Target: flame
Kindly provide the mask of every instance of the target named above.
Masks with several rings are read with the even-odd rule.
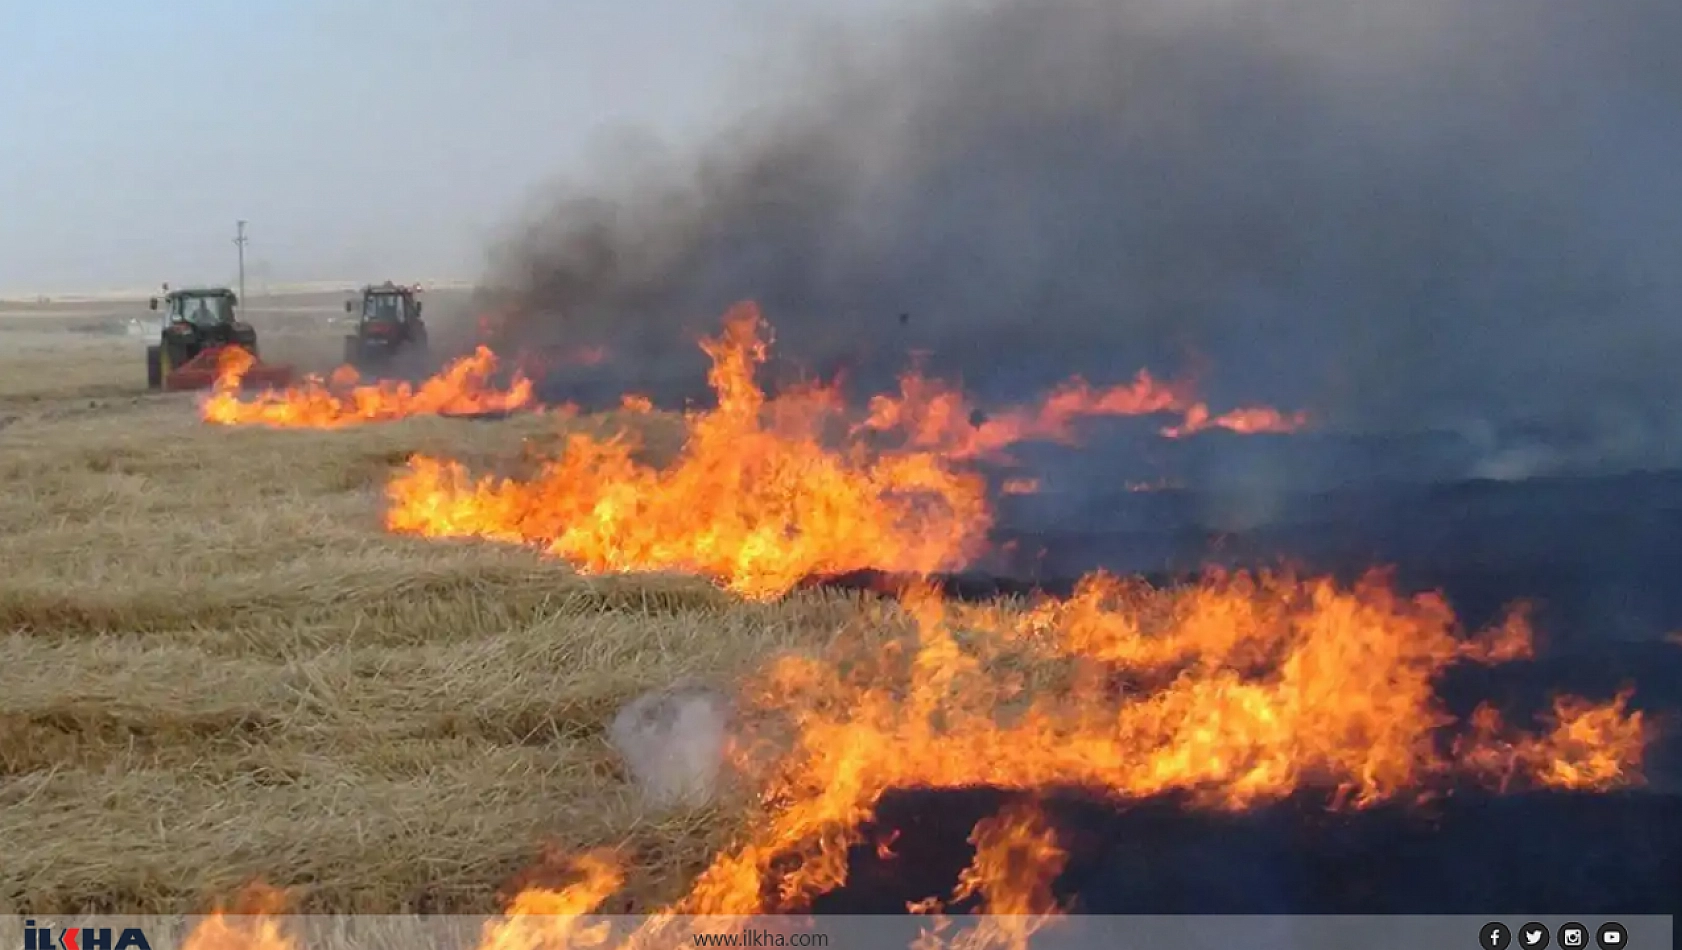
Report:
[[[1403,597],[1378,573],[1349,586],[1282,573],[1213,575],[1185,589],[1160,590],[1101,574],[1087,578],[1073,596],[1015,609],[947,603],[930,589],[912,587],[876,627],[882,633],[900,617],[911,622],[910,638],[839,637],[830,656],[779,656],[743,687],[745,709],[792,725],[792,737],[759,765],[743,764],[766,804],[739,845],[718,855],[688,891],[625,946],[664,946],[676,914],[708,919],[797,912],[817,896],[845,885],[849,847],[864,844],[888,855],[893,836],[870,838],[864,830],[881,795],[891,788],[992,786],[1029,793],[1053,785],[1102,789],[1122,797],[1182,791],[1196,807],[1241,810],[1312,787],[1324,789],[1335,807],[1360,809],[1385,800],[1422,798],[1462,784],[1602,789],[1638,783],[1647,727],[1624,694],[1606,705],[1562,697],[1544,733],[1509,730],[1488,708],[1457,724],[1435,697],[1434,681],[1455,663],[1502,663],[1531,654],[1527,614],[1516,609],[1490,629],[1466,637],[1438,595]],[[1068,857],[1032,799],[1021,799],[973,828],[974,857],[948,896],[907,907],[935,918],[919,947],[1021,947],[1059,911],[1050,890]],[[966,901],[991,918],[946,940],[945,907]],[[541,900],[594,910],[607,896],[598,886]]]
[[[602,440],[577,434],[529,480],[474,478],[462,465],[447,459],[417,455],[388,487],[387,525],[392,531],[438,538],[477,538],[533,545],[589,573],[671,571],[702,574],[747,597],[777,597],[807,577],[871,568],[917,575],[963,567],[982,550],[992,520],[982,481],[962,465],[1028,438],[1072,439],[1071,424],[1084,414],[1137,415],[1197,405],[1184,386],[1162,384],[1143,371],[1129,384],[1099,390],[1078,379],[1058,388],[1039,407],[1014,409],[977,422],[961,392],[913,373],[902,377],[900,394],[872,399],[867,419],[848,429],[842,446],[826,438],[845,409],[837,386],[808,382],[770,397],[755,384],[755,372],[767,359],[769,337],[757,308],[745,302],[726,315],[721,335],[701,342],[713,365],[708,378],[717,396],[717,409],[685,413],[688,440],[674,463],[660,469],[638,460],[639,445],[629,433]],[[653,408],[645,396],[626,395],[621,407],[638,414]],[[881,444],[890,431],[905,436],[900,445]],[[1005,490],[1025,492],[1028,483],[1016,480]]]
[[[931,915],[934,923],[912,943],[912,950],[981,950],[996,947],[1027,950],[1032,934],[1048,926],[1058,911],[1050,886],[1066,865],[1067,853],[1057,844],[1054,832],[1037,806],[1032,802],[1018,801],[1009,804],[997,815],[978,822],[968,840],[975,848],[974,859],[960,874],[952,896],[957,901],[976,899],[976,913],[988,915],[974,928],[946,939],[942,934],[950,929],[951,921],[944,912],[945,903],[936,897],[907,905],[910,913]]]
[[[459,359],[417,387],[405,382],[381,381],[363,385],[355,368],[341,365],[327,380],[311,376],[299,385],[282,390],[264,390],[247,400],[239,397],[240,380],[255,362],[250,353],[235,347],[224,350],[218,365],[218,377],[212,392],[201,404],[201,417],[209,422],[224,425],[261,425],[280,428],[334,428],[422,415],[504,412],[528,406],[533,401],[533,383],[518,372],[506,390],[495,388],[490,381],[497,368],[496,356],[482,345],[471,355]]]
[[[1402,597],[1376,574],[1347,589],[1328,581],[1240,573],[1169,592],[1096,574],[1070,599],[1044,601],[1021,613],[948,604],[926,590],[912,590],[904,602],[918,635],[908,650],[854,646],[862,655],[780,659],[753,688],[754,705],[796,723],[798,740],[769,776],[765,798],[780,804],[746,846],[714,862],[680,910],[698,913],[748,913],[759,910],[768,879],[790,907],[845,883],[845,854],[882,793],[894,787],[1091,787],[1135,797],[1180,790],[1206,808],[1244,808],[1318,786],[1351,808],[1429,792],[1457,781],[1604,788],[1638,781],[1645,727],[1621,705],[1570,704],[1549,736],[1495,738],[1474,729],[1449,751],[1442,736],[1454,723],[1434,697],[1434,680],[1452,664],[1496,662],[1524,655],[1531,642],[1522,612],[1474,638],[1458,637],[1453,615],[1439,596]],[[1030,694],[1021,671],[1031,663],[1039,686]]]
[[[1482,705],[1472,715],[1475,742],[1462,745],[1464,753],[1477,761],[1481,772],[1494,778],[1503,790],[1519,776],[1535,776],[1545,786],[1568,789],[1599,790],[1617,786],[1640,768],[1641,756],[1650,729],[1641,712],[1627,710],[1632,693],[1625,690],[1609,704],[1596,705],[1575,697],[1556,697],[1548,718],[1553,727],[1544,736],[1515,735],[1492,706]]]
[[[999,814],[978,822],[969,839],[976,849],[974,860],[961,874],[953,895],[957,901],[979,896],[981,909],[990,914],[1018,916],[1047,914],[1057,909],[1050,886],[1066,864],[1066,853],[1057,845],[1055,835],[1040,810],[1032,803],[1018,802],[1008,806]]]
[[[538,950],[545,948],[580,948],[605,946],[608,934],[606,923],[586,924],[577,919],[593,910],[623,884],[624,876],[616,856],[607,851],[596,851],[581,856],[573,862],[573,870],[582,880],[562,889],[535,888],[523,891],[516,895],[503,918],[486,923],[479,950]]]
[[[1038,406],[1013,408],[987,417],[979,413],[959,390],[912,372],[901,377],[899,395],[878,395],[869,402],[869,415],[855,431],[905,431],[911,445],[940,450],[953,459],[1000,458],[1007,447],[1028,440],[1074,443],[1074,424],[1082,418],[1180,414],[1184,421],[1159,429],[1163,436],[1178,438],[1217,427],[1244,434],[1297,432],[1310,422],[1307,413],[1286,414],[1269,407],[1244,407],[1213,416],[1205,403],[1195,400],[1189,383],[1163,383],[1142,369],[1130,383],[1098,389],[1079,377],[1060,385]]]
[[[230,917],[219,911],[213,913],[195,927],[183,942],[181,950],[295,950],[296,944],[277,918],[266,916],[244,917]]]
[[[279,916],[286,912],[290,901],[286,892],[254,881],[239,893],[231,909],[216,908],[188,934],[182,945],[182,950],[296,950],[296,940],[285,931]]]
[[[741,595],[762,598],[780,595],[808,576],[875,567],[920,574],[958,567],[980,551],[991,524],[982,478],[956,469],[940,454],[916,449],[871,455],[856,449],[833,451],[823,443],[823,423],[836,402],[823,387],[809,387],[772,401],[752,381],[768,349],[758,309],[742,304],[727,314],[721,336],[702,342],[713,363],[709,378],[719,400],[716,410],[687,412],[688,440],[674,463],[661,470],[636,460],[638,445],[628,433],[602,440],[574,433],[530,481],[470,477],[456,462],[418,455],[388,486],[388,528],[429,537],[472,537],[533,544],[590,572],[679,571],[714,577]]]
[[[1308,414],[1301,412],[1285,414],[1268,407],[1244,407],[1218,415],[1212,415],[1204,403],[1195,403],[1184,408],[1184,420],[1180,425],[1165,427],[1161,433],[1168,438],[1178,438],[1215,428],[1225,429],[1240,434],[1287,433],[1298,431],[1309,423]]]
[[[1007,806],[999,815],[979,821],[968,840],[975,846],[975,858],[961,874],[953,895],[956,900],[979,898],[977,912],[989,916],[980,927],[942,945],[967,950],[998,946],[1026,950],[1032,934],[1043,928],[1058,909],[1052,894],[1052,883],[1065,867],[1067,857],[1041,811],[1031,803],[1019,802]]]

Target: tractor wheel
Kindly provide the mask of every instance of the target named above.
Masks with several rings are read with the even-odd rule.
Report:
[[[151,390],[158,390],[162,388],[163,382],[162,351],[160,346],[154,345],[146,347],[147,386]]]

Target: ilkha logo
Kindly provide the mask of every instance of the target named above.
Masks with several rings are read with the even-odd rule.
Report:
[[[109,928],[63,928],[55,938],[51,927],[36,927],[36,920],[25,920],[25,937],[23,950],[152,950],[143,931],[138,928],[124,928],[118,933]]]

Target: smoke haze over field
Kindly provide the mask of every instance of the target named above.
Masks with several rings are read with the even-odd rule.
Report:
[[[1146,365],[1162,373],[1198,366],[1210,397],[1308,407],[1329,422],[1388,429],[1518,419],[1593,433],[1633,433],[1646,452],[1682,393],[1674,356],[1682,339],[1682,121],[1682,60],[1674,55],[1682,8],[1660,0],[1588,5],[1570,0],[1046,0],[945,5],[885,40],[830,39],[778,109],[719,135],[700,159],[635,154],[569,191],[496,254],[495,285],[524,311],[514,328],[525,340],[613,341],[630,364],[655,365],[666,355],[699,372],[693,341],[735,299],[758,299],[778,334],[778,348],[822,372],[841,363],[897,370],[911,348],[992,398],[1017,396],[1075,371],[1108,382]]]

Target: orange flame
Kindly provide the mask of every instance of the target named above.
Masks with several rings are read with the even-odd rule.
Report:
[[[1059,386],[1037,407],[1018,407],[982,418],[960,391],[912,372],[901,377],[898,396],[878,395],[869,402],[869,416],[857,431],[904,431],[912,445],[938,450],[955,459],[998,457],[1007,446],[1030,440],[1074,443],[1074,423],[1082,418],[1181,414],[1183,422],[1161,428],[1163,436],[1177,438],[1216,427],[1244,434],[1297,432],[1309,423],[1307,413],[1286,414],[1268,407],[1244,407],[1213,417],[1205,403],[1194,400],[1189,383],[1162,383],[1146,371],[1140,371],[1131,383],[1099,389],[1078,377]]]
[[[487,923],[479,946],[480,950],[526,950],[595,947],[603,946],[607,935],[607,924],[584,925],[578,918],[592,911],[623,884],[624,876],[616,857],[609,851],[596,851],[581,856],[573,862],[573,869],[582,880],[558,891],[545,888],[523,890],[512,901],[504,917]]]
[[[998,815],[978,822],[969,839],[977,849],[971,865],[961,873],[953,895],[957,901],[979,896],[983,912],[997,915],[1022,916],[1046,914],[1056,909],[1051,886],[1057,875],[1062,872],[1067,854],[1057,845],[1055,835],[1038,808],[1030,803],[1019,802],[1008,806]]]
[[[1027,950],[1032,934],[1046,927],[1058,912],[1050,886],[1065,867],[1067,855],[1057,843],[1055,835],[1039,808],[1032,802],[1018,801],[1007,804],[998,815],[978,821],[968,841],[976,848],[973,860],[961,873],[952,895],[954,900],[976,899],[976,913],[988,915],[975,928],[944,938],[951,922],[944,912],[945,903],[936,897],[906,905],[910,913],[932,915],[934,923],[912,943],[912,950],[990,950],[994,947]]]
[[[1521,657],[1531,641],[1520,613],[1474,639],[1459,638],[1451,612],[1438,596],[1403,598],[1376,575],[1350,588],[1283,575],[1236,574],[1168,593],[1098,574],[1068,600],[1048,600],[1023,613],[946,604],[927,591],[912,591],[905,604],[920,633],[910,654],[874,646],[829,661],[781,659],[755,687],[754,705],[795,721],[799,739],[771,773],[765,797],[783,804],[747,846],[718,860],[698,881],[684,910],[703,913],[752,913],[775,860],[779,894],[793,906],[845,882],[845,854],[881,793],[891,788],[991,785],[1028,790],[1055,785],[1101,788],[1132,797],[1181,790],[1209,808],[1245,808],[1311,786],[1326,787],[1355,808],[1460,780],[1605,787],[1638,781],[1645,725],[1622,706],[1575,705],[1551,734],[1538,738],[1471,735],[1450,755],[1437,740],[1453,723],[1434,696],[1433,681],[1449,665]],[[1031,697],[1019,671],[1036,657],[1038,688]],[[1135,690],[1116,690],[1115,675],[1125,673]],[[1522,755],[1493,755],[1513,747]]]
[[[1478,707],[1472,718],[1475,742],[1462,744],[1463,753],[1477,761],[1483,774],[1495,777],[1500,788],[1505,788],[1518,777],[1532,776],[1548,787],[1594,790],[1617,786],[1640,764],[1638,752],[1644,745],[1649,729],[1640,712],[1629,712],[1626,707],[1633,694],[1626,691],[1609,704],[1595,705],[1574,697],[1556,697],[1549,719],[1553,726],[1545,736],[1514,735],[1497,711],[1486,705]]]
[[[533,545],[588,572],[676,571],[705,575],[748,597],[777,597],[806,577],[871,568],[914,574],[960,568],[980,552],[992,522],[982,482],[960,464],[1030,438],[1071,438],[1071,423],[1083,414],[1137,415],[1193,405],[1184,387],[1160,384],[1145,372],[1128,384],[1098,391],[1078,379],[1058,389],[1038,408],[1013,410],[976,423],[961,393],[913,374],[902,377],[900,396],[873,399],[868,419],[848,430],[848,443],[834,448],[823,438],[844,409],[837,387],[809,383],[770,397],[755,384],[755,371],[767,359],[768,337],[757,307],[742,303],[727,314],[721,336],[701,342],[713,363],[709,379],[719,401],[716,410],[687,412],[688,440],[675,462],[662,470],[635,460],[639,446],[629,434],[603,440],[576,434],[531,480],[474,478],[457,462],[419,455],[389,486],[387,525],[393,531],[431,537],[477,538]],[[866,437],[893,430],[907,436],[899,447],[868,444]],[[626,395],[621,406],[636,414],[652,408],[645,396]],[[1028,483],[1017,480],[1006,491],[1026,491]]]
[[[510,411],[528,406],[533,400],[533,383],[517,372],[507,390],[494,389],[490,381],[498,365],[494,353],[482,346],[472,354],[454,361],[440,373],[415,387],[405,382],[380,381],[361,385],[358,372],[351,366],[341,366],[326,380],[309,376],[302,384],[282,390],[265,390],[246,400],[239,395],[240,380],[255,361],[245,350],[230,348],[223,351],[213,392],[201,403],[201,418],[222,425],[260,425],[281,428],[335,428],[420,415],[467,414]]]
[[[675,462],[661,470],[635,460],[637,445],[629,434],[601,440],[575,433],[531,481],[471,479],[461,464],[417,455],[389,486],[388,528],[429,537],[474,537],[536,545],[588,572],[678,571],[711,576],[745,597],[781,595],[805,577],[875,567],[920,574],[957,567],[979,552],[991,523],[982,479],[954,469],[937,453],[915,450],[869,455],[861,451],[831,451],[821,440],[829,400],[816,388],[773,402],[753,383],[754,370],[767,358],[758,309],[743,304],[727,315],[722,336],[702,342],[714,364],[709,377],[719,401],[715,411],[687,413],[688,440]]]
[[[287,933],[278,917],[288,909],[289,901],[287,893],[255,881],[242,890],[231,909],[217,908],[194,928],[182,943],[182,950],[294,950],[296,943],[292,935]]]
[[[1302,412],[1285,414],[1269,407],[1246,407],[1213,416],[1204,403],[1194,403],[1184,409],[1184,422],[1177,426],[1164,427],[1161,434],[1170,438],[1177,438],[1215,428],[1225,429],[1240,434],[1289,433],[1302,429],[1309,421],[1308,415]]]
[[[780,657],[746,685],[745,708],[793,725],[792,739],[760,766],[747,766],[767,806],[740,845],[717,856],[688,892],[628,945],[644,946],[678,914],[720,917],[797,912],[815,897],[846,884],[848,848],[866,842],[862,827],[888,788],[993,786],[1027,791],[1048,786],[1081,786],[1133,797],[1180,790],[1203,808],[1242,809],[1310,787],[1327,788],[1337,806],[1358,808],[1396,797],[1419,798],[1457,783],[1603,789],[1638,783],[1647,727],[1622,696],[1607,705],[1562,698],[1547,732],[1533,736],[1509,730],[1483,710],[1462,728],[1442,709],[1433,680],[1454,663],[1499,663],[1529,655],[1531,639],[1522,610],[1474,637],[1463,636],[1440,596],[1401,597],[1377,574],[1349,587],[1282,574],[1238,573],[1167,591],[1095,574],[1069,599],[1047,599],[1023,611],[949,604],[927,589],[907,590],[901,602],[917,633],[911,642],[840,638],[831,657]],[[1024,946],[1057,910],[1050,889],[1067,856],[1033,803],[1020,801],[974,828],[975,857],[949,895],[908,909],[938,915],[924,947]],[[938,919],[946,904],[968,900],[996,918],[943,944]],[[596,907],[605,897],[598,888],[563,898]]]

